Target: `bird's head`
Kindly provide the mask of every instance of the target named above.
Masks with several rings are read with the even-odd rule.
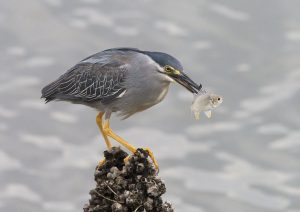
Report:
[[[183,68],[180,62],[175,58],[165,53],[157,52],[147,52],[147,55],[151,57],[159,66],[158,72],[177,82],[178,83],[183,86],[191,92],[194,93],[198,93],[202,86],[201,84],[199,85],[196,83],[189,77],[183,72]]]

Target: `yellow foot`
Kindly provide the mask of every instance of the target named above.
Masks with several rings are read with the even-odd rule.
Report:
[[[152,149],[146,148],[141,148],[144,150],[148,152],[148,154],[152,161],[154,165],[156,170],[157,170],[157,174],[159,171],[159,167],[157,162],[152,151],[150,150]],[[124,157],[124,162],[125,164],[128,163],[129,160],[131,156],[129,154],[125,159]],[[136,149],[135,153],[137,151]]]
[[[149,148],[143,148],[144,150],[148,152],[149,156],[153,162],[155,167],[157,170],[158,173],[159,171],[159,167],[157,162],[151,149]]]
[[[130,156],[131,155],[126,156],[124,159],[124,163],[127,164],[129,160]]]
[[[130,151],[130,152],[135,153],[137,149],[122,138],[113,132],[111,128],[110,127],[109,120],[106,120],[102,128],[104,134],[106,138],[109,137],[110,137],[117,141],[118,142]],[[154,164],[156,169],[159,170],[158,164],[155,158],[154,157],[153,152],[148,148],[143,148],[144,150],[148,152],[149,156],[152,160]],[[129,158],[125,159],[125,162],[129,160],[127,159]],[[101,116],[101,115],[102,114],[98,115]],[[100,128],[101,130],[101,127],[99,127]]]
[[[107,159],[103,159],[99,161],[98,166],[99,167],[103,166],[105,164],[106,160]]]

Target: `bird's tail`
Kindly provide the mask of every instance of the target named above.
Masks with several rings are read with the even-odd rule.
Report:
[[[46,103],[47,103],[55,99],[56,98],[56,94],[58,93],[59,84],[59,80],[57,80],[53,82],[44,87],[41,92],[42,94],[41,98],[44,98]]]

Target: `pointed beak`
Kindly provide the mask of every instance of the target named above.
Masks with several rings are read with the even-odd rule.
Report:
[[[201,83],[200,85],[197,84],[184,73],[183,72],[179,72],[181,73],[172,77],[175,81],[183,86],[192,93],[196,93],[195,94],[199,92],[202,87]]]

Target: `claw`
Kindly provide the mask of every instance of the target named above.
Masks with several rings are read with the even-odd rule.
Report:
[[[143,148],[144,150],[148,152],[149,156],[151,159],[154,165],[157,170],[157,174],[159,171],[159,167],[156,159],[155,158],[153,153],[151,149],[149,148]]]
[[[148,148],[142,148],[143,150],[147,152],[153,163],[155,168],[157,171],[158,174],[159,172],[159,167],[157,162],[152,151]],[[131,156],[128,155],[125,159],[124,157],[124,162],[125,164],[128,163]]]
[[[105,164],[106,160],[107,159],[103,159],[99,161],[98,166],[99,167],[101,167]]]
[[[130,156],[129,155],[124,158],[124,162],[126,165],[129,161]]]

